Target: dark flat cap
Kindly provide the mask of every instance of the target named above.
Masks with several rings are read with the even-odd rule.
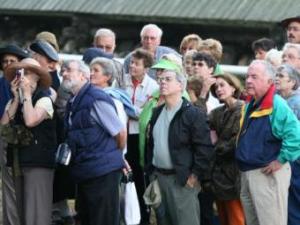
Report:
[[[41,40],[37,40],[30,45],[30,49],[35,52],[45,56],[52,61],[56,61],[55,62],[59,61],[59,57],[57,52],[52,45],[51,46],[48,42]]]
[[[293,17],[287,18],[283,20],[279,23],[281,23],[281,26],[286,27],[290,24],[289,23],[293,22],[294,21],[299,22],[300,24],[300,16],[297,16]]]
[[[9,44],[0,48],[0,58],[4,56],[2,55],[9,54],[14,55],[20,59],[20,60],[24,58],[27,58],[29,56],[27,52],[18,46],[13,44]]]
[[[102,49],[94,47],[90,48],[89,48],[84,52],[83,57],[83,59],[82,59],[86,64],[90,64],[90,63],[94,58],[98,57],[102,57],[106,58],[111,59],[113,58],[113,54],[107,53],[102,50]]]

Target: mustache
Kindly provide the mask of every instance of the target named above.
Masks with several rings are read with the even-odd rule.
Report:
[[[287,37],[290,38],[295,38],[294,35],[291,34]]]

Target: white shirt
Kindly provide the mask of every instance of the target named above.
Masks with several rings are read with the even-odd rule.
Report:
[[[159,87],[156,81],[148,76],[147,74],[144,76],[143,81],[134,88],[130,74],[125,74],[125,80],[124,78],[125,88],[126,92],[128,93],[131,99],[136,111],[137,115],[139,116],[144,106],[148,101],[151,97],[154,91],[158,90]],[[138,134],[139,132],[139,127],[138,120],[129,119],[129,126],[128,133],[131,134]]]

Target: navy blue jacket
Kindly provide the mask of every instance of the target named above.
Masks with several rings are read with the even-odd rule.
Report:
[[[80,182],[89,179],[98,177],[119,169],[123,168],[123,162],[122,151],[117,146],[116,140],[103,127],[91,119],[91,110],[95,101],[99,100],[104,101],[114,106],[114,104],[110,96],[103,91],[87,83],[80,91],[71,105],[70,101],[67,106],[66,118],[67,136],[67,141],[72,151],[71,166],[71,173],[75,181]],[[70,115],[72,124],[67,123]]]

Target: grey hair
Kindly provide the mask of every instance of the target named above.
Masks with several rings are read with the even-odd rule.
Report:
[[[97,64],[101,66],[103,73],[103,75],[108,76],[110,76],[110,79],[108,81],[108,85],[111,86],[115,78],[116,71],[114,63],[111,59],[106,58],[102,57],[97,57],[93,59],[90,64],[90,67],[95,64]]]
[[[275,80],[276,71],[273,65],[269,62],[265,60],[254,60],[251,62],[251,66],[253,64],[261,64],[263,65],[265,69],[265,73],[270,79]]]
[[[180,73],[173,70],[164,70],[166,71],[173,72],[175,75],[176,80],[180,83],[181,83],[182,87],[182,91],[183,93],[186,89],[187,83],[187,79],[184,73],[180,72]]]
[[[292,66],[288,64],[284,64],[280,66],[279,66],[277,70],[277,73],[280,73],[284,72],[288,74],[289,79],[293,80],[294,82],[295,80],[295,86],[294,84],[293,90],[297,90],[300,84],[300,75],[298,71]]]
[[[292,43],[286,43],[283,48],[283,52],[284,52],[288,49],[291,48],[295,48],[297,51],[299,58],[300,56],[300,44]]]
[[[90,70],[88,66],[83,62],[85,61],[79,60],[70,60],[68,63],[68,64],[72,62],[75,62],[78,66],[78,70],[83,73],[84,76],[89,82],[90,78]]]
[[[163,33],[162,29],[160,28],[155,24],[148,24],[144,26],[141,31],[140,34],[141,38],[143,36],[145,31],[149,29],[153,29],[156,30],[157,33],[160,38],[162,37]]]
[[[115,33],[111,30],[107,28],[101,28],[97,30],[94,36],[94,38],[96,38],[100,36],[107,36],[112,37],[115,41],[116,37]]]
[[[177,81],[181,83],[182,85],[182,91],[183,93],[186,89],[187,83],[187,79],[185,74],[184,73],[180,73],[176,72],[176,77]]]
[[[269,62],[274,66],[276,67],[280,65],[282,61],[282,51],[278,51],[277,49],[271,49],[266,53],[265,58],[265,60]]]

